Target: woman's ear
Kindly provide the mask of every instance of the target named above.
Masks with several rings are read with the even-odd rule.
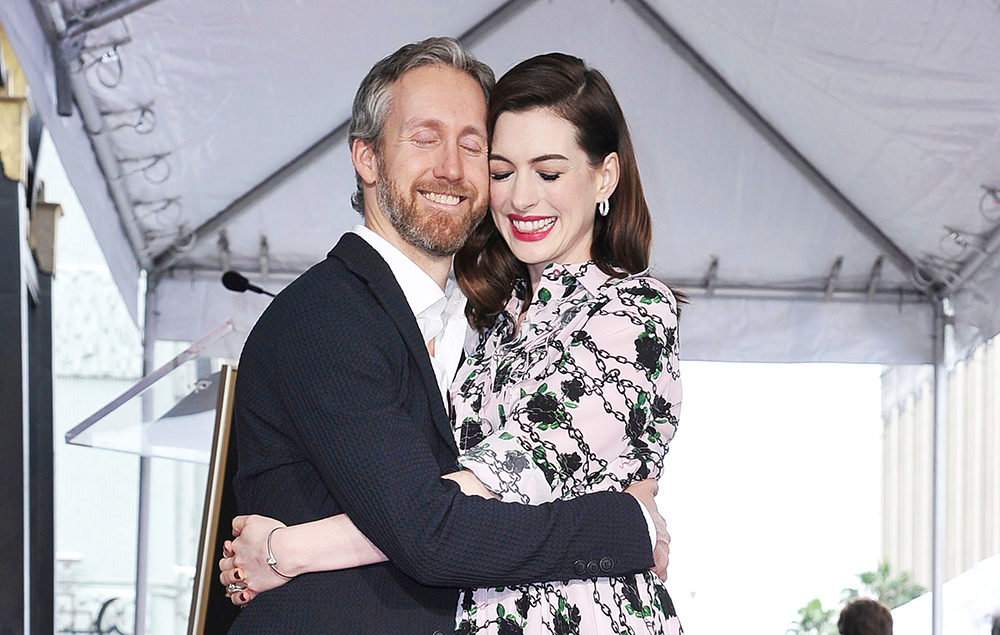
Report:
[[[371,186],[375,184],[378,171],[377,160],[373,146],[368,142],[358,139],[354,139],[351,150],[352,162],[357,173],[366,185]]]
[[[617,187],[620,175],[620,166],[618,152],[612,152],[606,156],[603,162],[597,169],[596,180],[597,178],[597,199],[594,203],[597,204],[611,197]]]

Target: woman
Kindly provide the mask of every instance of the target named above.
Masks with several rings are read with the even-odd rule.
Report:
[[[455,259],[456,278],[468,297],[467,316],[482,336],[459,370],[451,392],[462,471],[450,476],[465,492],[533,505],[599,490],[621,490],[636,481],[659,476],[666,447],[677,427],[680,402],[676,300],[667,286],[643,274],[648,266],[652,230],[629,134],[621,109],[604,77],[575,57],[550,53],[520,63],[499,80],[490,100],[487,123],[490,136],[491,212]],[[459,633],[681,633],[667,590],[652,573],[640,575],[463,591],[457,617]],[[286,574],[363,565],[386,560],[357,530],[342,532],[344,516],[281,530],[281,559]],[[259,553],[263,534],[271,538],[281,523],[257,516],[235,521],[238,537],[228,548]],[[223,559],[223,583],[257,580],[256,593],[283,582],[259,563],[254,571],[231,568],[233,559]],[[233,599],[238,605],[252,599],[253,592],[241,591]],[[337,533],[327,529],[340,519]],[[337,558],[316,557],[336,551]]]

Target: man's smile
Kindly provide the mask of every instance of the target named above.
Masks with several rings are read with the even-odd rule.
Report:
[[[466,199],[466,197],[457,195],[418,190],[421,195],[428,200],[435,203],[448,206],[457,206]]]

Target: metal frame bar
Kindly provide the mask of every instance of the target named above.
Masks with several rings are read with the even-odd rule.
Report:
[[[764,117],[655,10],[644,0],[623,0],[657,35],[683,59],[755,129],[796,168],[825,195],[851,224],[866,237],[905,274],[910,275],[919,268],[917,263],[897,245],[861,210],[795,147]]]
[[[158,0],[110,0],[88,10],[84,14],[67,22],[67,29],[64,37],[68,39],[83,35],[90,31],[120,19],[153,3]]]
[[[122,171],[105,129],[99,107],[83,75],[69,71],[70,61],[78,55],[85,33],[114,19],[118,19],[149,4],[155,0],[116,0],[103,5],[99,16],[77,26],[65,21],[60,3],[55,1],[44,5],[37,1],[33,2],[38,21],[51,43],[57,81],[56,87],[59,115],[71,115],[73,99],[77,104],[85,131],[90,138],[98,166],[104,176],[112,202],[115,208],[127,239],[141,268],[148,269],[152,264],[141,229],[138,223],[131,198],[126,191],[121,178]],[[69,37],[70,29],[76,29],[77,33]]]
[[[943,635],[943,587],[945,580],[945,571],[947,528],[947,498],[948,402],[946,354],[950,326],[953,322],[946,297],[935,297],[934,302],[934,369],[933,458],[932,547],[932,635]]]
[[[184,250],[179,250],[173,245],[153,257],[152,272],[158,276],[171,267],[186,253],[202,244],[216,232],[246,212],[257,202],[265,197],[346,138],[350,123],[349,118],[337,125],[334,129],[297,156],[189,233],[190,240],[184,238]],[[508,0],[467,30],[457,38],[463,45],[471,47],[537,0]]]
[[[918,291],[906,289],[886,289],[870,294],[867,289],[841,290],[829,291],[825,288],[790,287],[757,285],[747,286],[717,284],[710,290],[703,286],[685,286],[671,283],[671,286],[691,297],[711,299],[741,299],[791,301],[826,302],[865,304],[911,305],[927,303],[927,298]]]
[[[151,457],[141,456],[140,461],[137,513],[136,574],[134,625],[133,633],[139,634],[146,633],[146,625],[147,601],[149,592],[148,569],[149,538],[151,511],[151,483],[152,461]],[[147,284],[144,295],[145,301],[143,327],[143,377],[155,370],[155,314],[154,297],[156,281],[147,275]],[[143,396],[143,421],[152,420],[152,393]]]

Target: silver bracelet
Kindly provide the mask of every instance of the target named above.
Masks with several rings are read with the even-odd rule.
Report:
[[[271,541],[272,536],[277,530],[283,527],[274,527],[269,533],[266,540],[267,553],[268,555],[266,562],[273,572],[284,579],[292,579],[293,576],[289,576],[281,572],[276,568],[277,562],[272,552]]]

